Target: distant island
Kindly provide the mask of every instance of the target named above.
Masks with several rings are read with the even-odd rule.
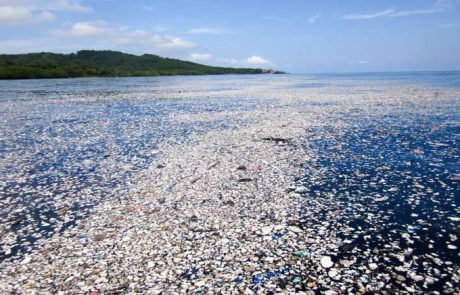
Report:
[[[105,51],[85,50],[81,50],[76,53],[66,54],[51,53],[45,52],[40,53],[18,54],[0,54],[0,79],[28,79],[51,78],[94,77],[116,77],[149,76],[192,75],[244,74],[280,74],[285,72],[270,70],[247,68],[215,67],[176,59],[164,58],[156,55],[146,54],[139,56],[115,51],[103,50]]]

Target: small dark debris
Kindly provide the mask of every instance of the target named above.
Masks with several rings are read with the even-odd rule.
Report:
[[[93,240],[97,242],[104,240],[107,237],[106,234],[96,234],[93,236]]]
[[[224,201],[224,205],[233,206],[235,205],[234,201],[230,200],[229,200],[225,202]]]
[[[243,183],[246,182],[250,182],[253,180],[250,178],[242,178],[237,181]]]
[[[193,268],[186,271],[181,274],[180,277],[183,280],[191,280],[195,278],[197,273],[198,273],[198,268],[197,270],[194,266]]]
[[[272,137],[265,137],[261,139],[265,141],[270,141],[280,143],[286,143],[290,140],[284,138]]]

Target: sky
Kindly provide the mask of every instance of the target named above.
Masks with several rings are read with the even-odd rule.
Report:
[[[146,53],[182,59],[210,65],[245,67],[270,68],[296,73],[392,71],[460,70],[460,0],[262,0],[142,0],[138,1],[106,0],[0,0],[0,53],[58,52],[63,53],[75,52],[82,49],[115,50],[138,55]]]

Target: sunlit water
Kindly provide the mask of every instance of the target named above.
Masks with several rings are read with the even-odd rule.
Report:
[[[323,211],[314,213],[314,220],[326,221],[331,211],[337,212],[327,230],[337,231],[340,240],[346,241],[335,255],[335,259],[357,260],[352,269],[359,269],[360,265],[368,265],[372,262],[378,265],[377,273],[393,273],[392,269],[411,270],[439,280],[428,286],[432,290],[442,290],[447,283],[458,287],[457,275],[460,262],[459,252],[460,220],[460,127],[458,119],[458,100],[436,106],[428,113],[402,107],[376,119],[356,111],[349,128],[338,130],[332,126],[325,130],[311,130],[313,135],[306,140],[305,147],[315,155],[307,165],[307,173],[301,180],[313,195],[322,199],[332,198]],[[362,282],[373,281],[376,277],[376,273],[362,276]],[[301,227],[310,227],[311,216],[300,223]],[[306,202],[304,210],[311,214],[311,202]],[[336,117],[337,121],[351,119],[348,115]],[[417,284],[422,287],[426,280],[404,283]],[[403,284],[393,277],[391,283],[395,286]],[[311,166],[321,173],[311,174]]]
[[[184,91],[182,81],[193,81],[197,78],[161,78],[88,79],[0,81],[0,114],[1,118],[0,133],[0,219],[5,223],[3,231],[11,234],[3,236],[1,244],[7,242],[14,247],[5,246],[0,253],[0,260],[29,250],[36,240],[64,230],[88,214],[88,210],[116,190],[120,193],[130,185],[130,176],[154,163],[158,144],[168,141],[178,144],[186,141],[189,135],[203,132],[245,126],[238,118],[224,121],[214,121],[211,125],[199,122],[193,124],[171,120],[175,115],[236,109],[241,110],[254,108],[256,101],[248,99],[225,100],[208,97],[189,99],[163,99],[164,95],[173,92],[179,94]]]
[[[16,258],[33,247],[37,241],[65,229],[90,213],[89,209],[111,195],[122,193],[131,184],[130,176],[154,164],[161,142],[184,143],[191,134],[242,127],[249,123],[236,118],[205,123],[190,123],[171,120],[175,115],[226,110],[248,110],[272,101],[244,97],[229,99],[219,97],[216,93],[244,85],[288,81],[291,88],[346,88],[365,83],[458,89],[460,85],[460,72],[426,72],[422,73],[343,74],[244,76],[121,78],[101,78],[13,81],[0,81],[0,204],[1,238],[0,260]],[[409,109],[395,109],[383,118],[365,119],[358,114],[335,119],[351,121],[348,128],[339,131],[333,128],[310,131],[319,135],[305,140],[305,148],[314,151],[316,156],[307,166],[321,167],[322,174],[313,181],[307,173],[298,177],[317,196],[334,194],[339,202],[330,205],[343,213],[338,220],[351,229],[342,236],[351,242],[343,246],[335,259],[357,257],[364,265],[371,257],[369,251],[385,252],[388,241],[399,241],[401,247],[413,249],[408,255],[423,257],[418,267],[431,269],[433,262],[425,257],[431,253],[458,266],[460,261],[458,253],[460,230],[458,221],[460,196],[458,186],[460,172],[459,161],[459,99],[434,105],[432,110],[415,112]],[[439,289],[447,282],[454,284],[452,276],[444,276],[436,285]],[[195,92],[201,93],[199,98],[187,99],[179,94]],[[187,83],[202,83],[207,87],[188,89]],[[404,263],[396,259],[382,262],[382,269],[385,263]],[[178,99],[163,99],[177,93]],[[325,216],[318,212],[318,221]],[[218,84],[229,79],[231,83]],[[310,207],[306,201],[305,211]]]

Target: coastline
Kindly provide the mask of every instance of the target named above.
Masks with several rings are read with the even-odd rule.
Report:
[[[133,55],[117,51],[105,50],[81,50],[75,53],[66,54],[47,52],[20,54],[0,54],[0,80],[29,79],[63,78],[78,77],[144,77],[190,75],[243,74],[281,74],[282,72],[270,69],[250,68],[238,68],[211,66],[200,64],[194,62],[162,57],[153,54]]]
[[[195,73],[187,74],[169,74],[147,75],[133,75],[119,76],[115,75],[111,76],[71,76],[67,77],[63,76],[53,77],[36,77],[26,78],[28,77],[22,78],[0,78],[0,81],[10,81],[33,80],[46,80],[50,79],[54,80],[63,79],[79,79],[86,78],[90,79],[99,78],[137,78],[160,77],[177,77],[200,76],[219,76],[242,75],[287,75],[290,73],[279,71],[263,70],[259,73],[238,73],[234,72],[224,73],[218,73],[212,74],[213,73],[193,74]]]

